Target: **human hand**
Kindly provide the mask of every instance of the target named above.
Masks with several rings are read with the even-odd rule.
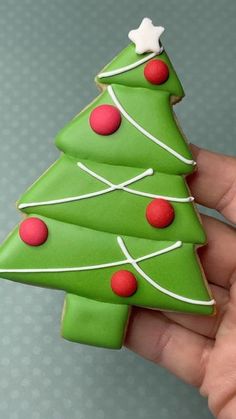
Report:
[[[211,317],[188,315],[179,313],[161,312],[141,308],[133,307],[125,340],[125,345],[143,357],[166,368],[186,382],[199,388],[201,395],[207,397],[211,412],[219,419],[236,419],[236,232],[234,228],[212,217],[202,215],[202,220],[208,239],[208,244],[198,250],[199,255],[217,306],[217,314]],[[196,202],[207,207],[217,209],[230,223],[236,223],[236,162],[235,158],[214,153],[192,146],[192,151],[198,166],[198,171],[187,178],[188,183]]]

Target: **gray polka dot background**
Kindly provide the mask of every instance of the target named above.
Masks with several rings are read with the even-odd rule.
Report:
[[[15,207],[15,202],[21,194],[59,155],[53,140],[56,134],[66,123],[98,94],[93,78],[98,71],[126,45],[128,30],[138,26],[143,16],[150,16],[155,23],[167,27],[162,40],[184,85],[186,97],[175,109],[185,133],[192,142],[228,154],[235,154],[235,71],[236,34],[235,23],[236,4],[234,0],[223,2],[219,0],[186,1],[163,0],[143,1],[107,0],[98,2],[94,0],[5,0],[0,0],[0,217],[0,240],[4,238],[21,217]],[[197,390],[189,387],[167,372],[125,349],[115,351],[69,343],[60,337],[60,318],[64,295],[60,292],[32,287],[1,280],[0,285],[0,417],[4,419],[87,419],[120,418],[160,419],[211,418],[206,401],[199,396]]]

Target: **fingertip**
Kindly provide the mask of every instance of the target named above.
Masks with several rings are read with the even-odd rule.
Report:
[[[215,209],[225,216],[229,221],[234,223],[236,220],[235,212],[236,204],[236,183],[235,179],[236,167],[236,160],[234,157],[221,154],[210,151],[191,144],[191,150],[197,163],[197,168],[195,172],[187,177],[187,182],[192,194],[195,198],[196,202],[209,208]]]

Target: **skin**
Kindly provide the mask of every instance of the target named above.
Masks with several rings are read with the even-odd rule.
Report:
[[[179,313],[165,313],[134,307],[131,316],[126,336],[125,345],[131,350],[143,357],[166,368],[185,382],[198,388],[201,395],[208,398],[209,409],[217,419],[235,419],[236,411],[236,229],[227,223],[236,224],[236,158],[214,153],[191,145],[194,157],[197,162],[198,171],[187,178],[188,184],[197,203],[216,210],[225,217],[226,222],[219,221],[212,217],[202,215],[202,221],[208,237],[208,244],[201,248],[198,252],[211,289],[216,302],[217,312],[215,316],[209,317],[188,315]]]

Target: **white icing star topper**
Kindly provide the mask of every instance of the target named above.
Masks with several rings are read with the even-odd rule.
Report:
[[[135,50],[137,54],[142,54],[146,52],[151,52],[160,53],[162,49],[159,42],[159,38],[164,31],[164,27],[160,26],[154,26],[151,19],[145,17],[138,28],[130,31],[128,36],[131,41],[135,43],[136,48]]]

